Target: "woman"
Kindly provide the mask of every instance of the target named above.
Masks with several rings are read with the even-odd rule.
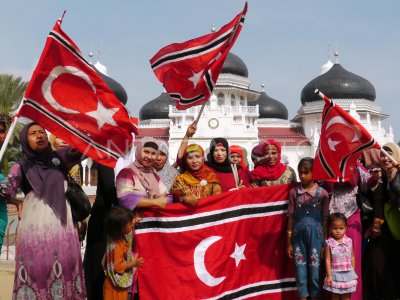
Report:
[[[240,146],[236,145],[231,145],[229,148],[230,156],[230,158],[229,156],[230,163],[240,165],[245,171],[247,168],[245,160],[245,157],[243,153],[243,149]]]
[[[135,209],[135,207],[147,207],[154,206],[164,209],[167,203],[167,196],[168,190],[160,178],[155,172],[153,165],[156,159],[158,152],[158,145],[155,140],[147,139],[146,140],[140,141],[136,148],[135,157],[135,161],[125,168],[121,170],[117,176],[116,181],[117,196],[120,205],[131,210]]]
[[[281,184],[285,184],[292,183],[296,182],[296,176],[295,172],[291,167],[281,163],[281,145],[276,141],[272,139],[266,140],[263,144],[263,150],[264,156],[263,158],[253,171],[250,172],[250,182],[253,187],[267,186],[271,186]]]
[[[65,196],[66,175],[61,167],[61,160],[69,168],[77,163],[82,155],[68,147],[54,152],[51,149],[45,130],[36,123],[30,123],[23,128],[20,134],[20,141],[24,156],[22,161],[12,167],[8,176],[0,185],[0,197],[7,199],[13,199],[20,187],[25,195],[24,204],[22,210],[22,218],[19,224],[18,231],[15,279],[14,281],[13,298],[18,299],[85,299],[86,294],[78,236],[73,224],[70,205]]]
[[[218,176],[222,188],[222,192],[225,192],[242,188],[247,187],[250,185],[247,174],[243,168],[234,164],[231,165],[229,158],[229,146],[227,140],[224,138],[214,138],[210,144],[210,151],[207,157],[207,166],[213,169]]]
[[[154,166],[157,172],[157,174],[165,185],[168,191],[171,189],[172,185],[174,182],[176,177],[179,173],[179,172],[176,167],[177,164],[171,165],[169,162],[169,149],[167,144],[163,141],[162,140],[159,144],[159,149],[157,157],[155,161]]]
[[[207,167],[204,163],[204,151],[198,144],[192,144],[186,148],[183,159],[184,163],[185,172],[177,177],[172,187],[171,193],[172,193],[175,202],[180,202],[184,204],[197,205],[198,201],[203,198],[221,193],[221,186],[218,178],[211,168]]]

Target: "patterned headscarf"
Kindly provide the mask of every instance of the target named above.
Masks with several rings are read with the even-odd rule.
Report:
[[[159,143],[159,152],[160,152],[164,153],[167,157],[166,163],[162,169],[157,171],[157,173],[167,188],[168,192],[170,190],[174,182],[176,177],[179,173],[180,172],[169,163],[169,149],[167,144],[163,141],[162,141],[160,142]]]
[[[220,183],[218,178],[214,171],[206,165],[204,164],[204,160],[201,167],[197,170],[191,170],[186,164],[186,160],[189,153],[195,152],[199,152],[204,159],[204,151],[200,145],[194,144],[190,144],[185,150],[183,159],[185,167],[185,172],[181,176],[188,185],[199,185],[201,180],[205,180],[209,183]]]

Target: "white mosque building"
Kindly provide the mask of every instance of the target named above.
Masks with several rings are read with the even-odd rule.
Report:
[[[282,144],[282,160],[295,168],[302,157],[309,156],[313,157],[319,141],[321,122],[321,115],[325,102],[313,93],[317,87],[357,119],[374,137],[381,145],[394,139],[392,128],[385,130],[382,126],[382,120],[389,116],[381,112],[381,108],[375,101],[376,95],[374,86],[367,80],[344,69],[338,62],[338,55],[336,51],[334,64],[329,60],[327,64],[322,66],[321,75],[310,81],[301,92],[301,106],[293,118],[289,120],[288,111],[283,103],[268,96],[264,89],[260,92],[250,89],[249,73],[247,67],[241,58],[232,53],[228,55],[223,67],[212,96],[206,106],[198,124],[198,130],[190,142],[199,144],[205,149],[209,148],[210,140],[215,137],[225,137],[231,145],[239,145],[247,150],[247,157],[252,169],[250,153],[253,147],[264,140],[273,138]],[[140,109],[137,139],[150,136],[168,142],[171,155],[170,160],[174,160],[179,146],[189,124],[193,122],[199,113],[200,106],[193,107],[186,110],[177,110],[175,104],[165,92],[158,97],[148,102]]]

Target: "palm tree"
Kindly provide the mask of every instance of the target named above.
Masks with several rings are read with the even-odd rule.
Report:
[[[15,77],[10,74],[0,74],[0,113],[6,121],[7,127],[11,124],[11,117],[10,115],[13,110],[16,109],[24,93],[28,83],[23,81],[21,77]],[[6,152],[0,165],[0,173],[2,168],[6,175],[10,166],[21,158],[22,154],[20,150],[19,137],[19,133],[22,127],[21,125],[17,125],[9,142]]]
[[[26,88],[28,83],[23,81],[21,77],[15,77],[10,74],[0,74],[0,113],[5,119],[7,124],[9,125],[11,120],[10,114],[16,107],[21,99]]]

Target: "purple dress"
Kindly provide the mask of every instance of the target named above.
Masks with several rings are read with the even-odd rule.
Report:
[[[22,217],[18,227],[16,246],[16,265],[13,294],[13,299],[86,299],[86,293],[78,235],[72,220],[71,209],[69,203],[65,198],[59,201],[66,201],[67,215],[67,224],[62,224],[61,220],[55,214],[52,208],[47,204],[31,190],[25,194],[23,206]],[[0,185],[0,198],[9,199],[15,197],[19,187],[28,184],[19,164],[15,164],[7,177]],[[77,162],[66,162],[73,165]]]

